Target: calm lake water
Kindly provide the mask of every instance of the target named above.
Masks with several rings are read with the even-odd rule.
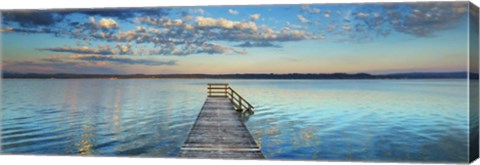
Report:
[[[176,157],[206,97],[206,82],[226,82],[256,107],[254,115],[244,118],[246,125],[262,148],[262,152],[269,159],[357,160],[366,161],[418,161],[451,162],[467,161],[468,136],[467,81],[463,80],[171,80],[149,79],[115,80],[2,80],[1,145],[3,154],[41,154],[163,157]]]

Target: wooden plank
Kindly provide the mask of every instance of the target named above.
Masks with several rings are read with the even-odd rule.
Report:
[[[248,130],[242,121],[239,113],[235,111],[233,105],[228,97],[207,97],[207,98],[198,116],[196,121],[190,131],[188,136],[183,145],[180,151],[180,157],[203,158],[220,158],[243,159],[264,159],[263,154]]]
[[[184,157],[201,158],[205,158],[234,159],[243,159],[247,158],[252,159],[264,159],[264,157],[260,151],[247,151],[249,152],[242,151],[238,152],[232,151],[192,151],[188,150],[186,151],[182,151],[182,156]]]

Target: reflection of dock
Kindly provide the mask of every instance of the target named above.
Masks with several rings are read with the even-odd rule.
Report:
[[[253,107],[243,98],[236,92],[226,84],[208,84],[208,96],[199,114],[195,123],[191,129],[187,138],[180,151],[180,157],[205,158],[236,158],[241,159],[245,158],[254,159],[263,159],[264,157],[255,141],[241,120],[241,111],[244,111],[248,113],[253,113]]]

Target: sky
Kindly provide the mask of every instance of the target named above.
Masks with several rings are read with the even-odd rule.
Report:
[[[119,74],[184,74],[191,73],[214,74],[245,73],[367,73],[378,74],[402,72],[446,72],[467,70],[468,50],[468,29],[469,15],[473,8],[466,2],[424,2],[418,3],[321,4],[234,6],[209,6],[146,8],[80,9],[66,10],[19,10],[1,11],[2,21],[0,30],[1,38],[2,70],[8,72],[31,73]],[[476,20],[478,25],[478,14],[472,14]]]

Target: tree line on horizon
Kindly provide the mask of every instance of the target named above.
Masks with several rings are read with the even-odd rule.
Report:
[[[433,72],[419,73],[421,72],[413,73],[399,73],[376,75],[365,73],[357,73],[353,74],[345,73],[332,73],[328,74],[322,73],[299,73],[277,74],[272,73],[266,74],[76,74],[60,73],[52,74],[30,73],[20,73],[2,72],[2,78],[9,79],[86,79],[121,79],[144,78],[149,78],[153,79],[158,78],[173,78],[196,79],[453,79],[464,79],[468,77],[474,79],[478,79],[478,73],[470,73],[469,77],[467,72]]]

